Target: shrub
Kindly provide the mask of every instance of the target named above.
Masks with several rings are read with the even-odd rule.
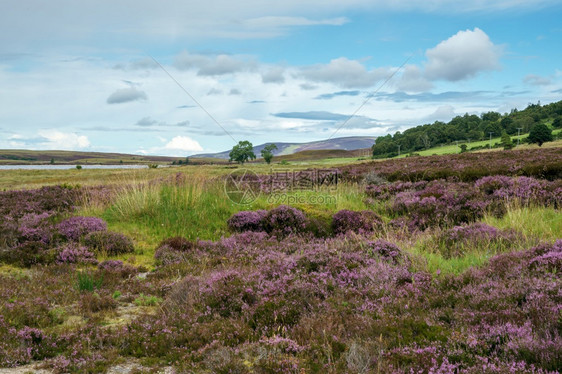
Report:
[[[50,264],[56,261],[57,250],[48,247],[45,243],[36,241],[27,241],[12,248],[0,250],[0,260],[5,262],[23,267],[28,267],[40,264]]]
[[[111,272],[116,272],[121,270],[124,266],[123,262],[119,260],[107,260],[98,264],[98,269],[101,270]]]
[[[116,299],[111,296],[106,294],[102,295],[96,292],[88,292],[80,295],[80,299],[79,303],[81,311],[86,315],[103,311],[116,309],[117,305]]]
[[[409,215],[413,223],[422,230],[430,227],[448,225],[456,225],[464,223],[472,222],[482,217],[490,202],[483,199],[471,185],[464,183],[445,183],[442,181],[435,181],[428,184],[423,190],[417,191],[407,191],[398,193],[394,199],[391,213],[405,215]]]
[[[364,234],[373,232],[375,227],[376,226],[381,224],[381,219],[373,212],[368,210],[360,211],[362,212],[347,210],[341,210],[333,215],[332,224],[332,229],[335,234],[344,234],[350,231],[357,233]]]
[[[102,252],[108,255],[116,255],[134,252],[134,247],[130,238],[120,233],[108,231],[97,231],[89,234],[84,238],[85,245],[97,252]]]
[[[387,260],[393,263],[398,264],[404,257],[402,250],[399,247],[392,243],[381,239],[374,241],[370,241],[366,243],[367,250],[370,254],[374,254],[378,255]]]
[[[302,232],[306,229],[307,219],[303,212],[295,208],[285,205],[281,205],[269,211],[268,211],[263,220],[263,224],[266,232],[281,237]]]
[[[47,244],[51,241],[53,233],[52,232],[52,226],[49,220],[52,216],[52,212],[44,212],[42,213],[29,213],[20,218],[18,222],[19,226],[18,230],[20,235],[20,241],[38,241]]]
[[[181,237],[171,237],[173,238],[168,238],[164,240],[160,243],[158,247],[167,246],[176,251],[185,252],[191,251],[196,247],[196,243],[185,238]]]
[[[165,266],[178,263],[185,262],[186,258],[185,252],[179,251],[175,249],[168,245],[163,245],[156,249],[154,256],[155,260],[156,260],[156,264]]]
[[[59,223],[57,226],[58,231],[69,240],[78,241],[82,237],[92,232],[105,231],[107,230],[107,226],[106,222],[99,218],[95,217],[90,217],[74,216],[76,217],[71,217]]]
[[[255,231],[263,231],[264,229],[263,225],[265,216],[267,215],[267,210],[258,210],[256,211],[244,211],[238,212],[233,215],[228,219],[227,223],[230,230],[234,232]]]
[[[60,249],[56,259],[56,263],[61,264],[98,264],[94,254],[85,247],[74,244],[68,244]]]

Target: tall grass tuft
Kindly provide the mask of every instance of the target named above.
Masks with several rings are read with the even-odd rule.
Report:
[[[96,279],[92,274],[79,272],[76,275],[76,288],[81,292],[92,292],[96,289],[100,288],[103,282],[103,277],[101,277]]]

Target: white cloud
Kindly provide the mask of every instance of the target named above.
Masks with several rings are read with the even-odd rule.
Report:
[[[188,152],[193,152],[204,151],[200,144],[196,141],[187,136],[176,136],[163,147],[167,150],[181,151]]]
[[[282,67],[274,67],[263,73],[262,74],[262,82],[265,83],[284,83],[285,79],[284,75],[285,69]]]
[[[138,90],[132,86],[128,88],[118,89],[107,98],[107,104],[117,104],[135,101],[143,100],[147,100],[147,96],[145,92]]]
[[[424,77],[422,70],[418,66],[414,65],[408,65],[404,67],[404,71],[397,85],[397,88],[402,91],[409,92],[421,92],[430,90],[434,85]]]
[[[525,84],[526,83],[532,85],[540,86],[544,85],[548,85],[552,82],[550,78],[544,77],[534,74],[530,74],[526,76],[525,76],[523,80]]]
[[[214,56],[210,56],[198,54],[191,54],[185,51],[175,57],[174,65],[177,69],[182,70],[197,69],[200,76],[219,76],[243,71],[252,70],[256,67],[256,62],[240,56],[233,56],[221,54]]]
[[[457,114],[454,107],[450,105],[443,105],[438,107],[434,112],[420,119],[424,123],[432,123],[436,121],[442,121],[447,122],[454,118]]]
[[[348,22],[348,18],[342,17],[319,20],[315,20],[304,17],[275,16],[265,16],[256,18],[248,19],[243,22],[246,25],[252,28],[272,28],[294,26],[309,26],[322,25],[341,26]]]
[[[426,51],[426,55],[428,60],[425,69],[426,76],[430,79],[441,79],[451,81],[457,81],[472,77],[482,71],[493,70],[499,70],[499,59],[502,54],[502,47],[493,44],[488,35],[479,28],[471,30],[460,31],[448,39],[440,43],[435,47]]]
[[[368,71],[359,61],[347,59],[346,56],[331,60],[328,64],[319,64],[303,68],[301,74],[305,79],[315,82],[325,82],[334,84],[341,87],[348,88],[371,87],[379,80],[387,76],[390,70],[384,68],[380,68]]]
[[[64,150],[75,150],[82,149],[90,147],[90,142],[87,136],[81,135],[74,133],[64,133],[57,130],[42,130],[38,133],[45,140],[39,143],[41,149]]]

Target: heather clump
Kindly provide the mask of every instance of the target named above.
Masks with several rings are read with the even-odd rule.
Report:
[[[397,193],[407,191],[416,191],[424,189],[428,182],[423,180],[416,182],[404,182],[398,181],[398,182],[375,185],[370,184],[365,187],[365,191],[366,195],[372,198],[380,200],[387,200],[396,195]]]
[[[154,257],[158,265],[167,265],[180,263],[186,261],[191,253],[197,248],[197,244],[194,242],[182,237],[172,237],[162,241],[156,249]]]
[[[90,252],[86,247],[78,245],[73,243],[74,244],[68,244],[59,249],[56,259],[56,264],[96,264],[98,263],[95,257],[94,253]]]
[[[155,252],[154,257],[157,265],[162,265],[164,266],[174,264],[178,264],[186,261],[187,257],[185,252],[176,250],[172,246],[164,244],[158,247]]]
[[[0,261],[22,267],[30,267],[34,265],[45,264],[50,264],[55,262],[58,251],[54,248],[52,248],[40,241],[25,241],[24,243],[18,244],[14,247],[5,249],[0,249]]]
[[[134,252],[134,246],[132,240],[126,236],[120,233],[109,231],[96,231],[90,233],[84,237],[84,242],[85,246],[98,253],[104,253],[108,255],[117,255]]]
[[[236,213],[232,216],[231,216],[227,222],[229,229],[234,232],[255,231],[264,231],[264,219],[267,214],[267,210],[258,210],[256,211],[243,211]]]
[[[344,234],[350,232],[354,232],[360,234],[368,234],[373,232],[377,226],[380,226],[382,222],[379,216],[372,211],[367,210],[361,211],[341,210],[333,215],[332,222],[332,229],[335,234]]]
[[[380,256],[384,259],[396,264],[405,259],[405,255],[403,251],[399,247],[393,243],[381,239],[374,241],[368,241],[366,244],[367,251],[372,254],[375,254]]]
[[[436,181],[428,184],[423,190],[401,192],[396,195],[392,203],[391,214],[408,215],[410,219],[415,225],[421,229],[438,226],[447,225],[456,225],[475,221],[483,216],[488,205],[488,202],[482,199],[477,192],[470,184],[462,183],[448,183]]]
[[[53,234],[53,228],[50,219],[54,213],[50,212],[44,212],[42,213],[28,213],[21,217],[18,222],[18,231],[20,236],[19,240],[20,242],[31,241],[37,241],[46,244],[51,242]]]
[[[503,231],[484,223],[476,222],[478,223],[465,224],[448,229],[434,235],[432,239],[432,245],[434,245],[436,250],[446,258],[460,257],[468,253],[482,253],[493,254],[507,251],[522,243],[524,238],[515,231]]]
[[[529,266],[533,269],[542,269],[546,271],[562,272],[562,239],[556,241],[553,245],[543,245],[536,247],[532,250],[534,255],[529,261]]]
[[[64,220],[57,225],[57,229],[59,233],[69,240],[77,241],[84,236],[92,232],[105,231],[107,230],[107,226],[106,222],[99,218],[95,217],[89,217],[75,216]]]
[[[193,251],[196,247],[196,243],[185,238],[181,237],[172,237],[163,240],[159,245],[159,247],[168,246],[172,249],[176,251],[183,252],[188,252]]]
[[[263,219],[263,224],[265,231],[276,236],[283,237],[291,234],[302,233],[306,228],[307,222],[307,218],[301,210],[285,205],[281,205],[267,212]]]

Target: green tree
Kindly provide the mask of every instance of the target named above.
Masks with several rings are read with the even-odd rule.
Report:
[[[552,124],[553,127],[556,128],[562,128],[562,117],[558,117],[556,118],[555,118]]]
[[[547,125],[543,124],[538,124],[533,126],[529,134],[528,139],[528,143],[536,143],[540,146],[545,142],[552,141],[553,139],[552,131]]]
[[[50,163],[50,164],[54,164],[55,162],[54,158],[51,158]]]
[[[467,152],[467,146],[466,144],[462,144],[459,146],[461,150],[460,153],[464,153]]]
[[[248,141],[239,141],[238,145],[235,145],[229,154],[229,161],[235,161],[241,164],[250,160],[256,159],[256,156],[253,151],[253,144]]]
[[[505,150],[509,150],[513,148],[514,146],[511,138],[507,133],[506,131],[503,131],[501,137],[501,143],[504,149]]]
[[[268,144],[261,150],[261,154],[267,164],[271,164],[270,163],[273,158],[273,151],[278,149],[276,145],[274,144]]]

